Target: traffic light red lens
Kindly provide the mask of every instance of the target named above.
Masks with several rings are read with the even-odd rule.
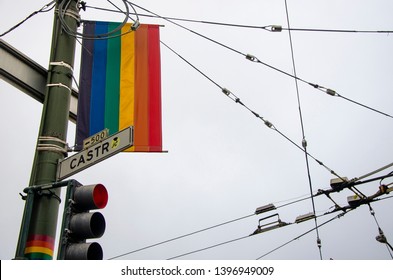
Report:
[[[101,184],[97,184],[94,189],[93,194],[93,199],[95,204],[98,209],[102,209],[103,208],[107,205],[108,199],[108,193],[105,187]]]

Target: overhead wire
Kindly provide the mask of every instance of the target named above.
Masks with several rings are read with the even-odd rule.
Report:
[[[241,217],[224,222],[211,226],[198,230],[185,234],[159,242],[143,247],[124,253],[115,256],[110,258],[108,258],[108,260],[112,260],[116,259],[132,254],[139,252],[175,241],[184,238],[216,228],[232,223],[258,215],[254,213],[252,214],[246,215]],[[310,199],[309,195],[308,197],[298,199],[296,198],[287,200],[285,201],[293,200],[295,200],[284,204],[276,207],[276,209],[282,208],[305,200]],[[236,237],[236,240],[224,242],[226,243],[224,244],[233,242],[240,239]],[[218,246],[214,246],[212,248],[216,247]]]
[[[134,250],[109,258],[108,260],[118,259],[118,258],[135,253],[148,249],[161,245],[177,240],[197,234],[202,232],[216,228],[222,226],[235,222],[251,217],[257,215],[254,213],[238,218],[234,219],[208,227],[186,234],[173,238],[163,241],[150,245]]]
[[[134,3],[130,1],[126,1],[136,7],[157,17],[158,18],[165,20],[179,27],[192,33],[209,41],[240,55],[253,62],[258,63],[278,72],[302,82],[331,96],[339,97],[354,104],[358,105],[390,118],[393,118],[393,116],[371,107],[363,104],[352,99],[346,97],[329,88],[308,81],[272,65],[262,61],[255,56],[250,54],[247,54],[234,48],[202,34],[180,24],[170,19],[153,12]]]
[[[257,114],[254,112],[241,102],[240,99],[229,94],[232,92],[225,92],[225,89],[223,88],[217,83],[189,62],[185,59],[179,55],[180,59],[181,58],[206,78],[208,79],[217,86],[221,88],[226,95],[228,93],[228,96],[233,100],[241,104],[249,110],[255,115]],[[189,236],[190,234],[186,234],[188,235],[181,236],[177,238],[172,239],[167,241],[158,243],[150,246],[133,251],[134,252],[160,245],[165,243],[171,241],[184,237]],[[222,243],[221,242],[222,245],[231,242],[238,240],[243,239],[243,237],[235,240]],[[174,50],[172,49],[167,45],[165,43],[161,42],[165,46],[169,49],[174,52]],[[220,246],[220,244],[212,246],[208,247],[210,248],[214,248],[212,247]],[[295,78],[296,82],[298,79],[296,79],[296,70],[293,77]],[[197,231],[197,232],[191,234],[193,234],[200,232],[201,231]],[[292,56],[293,54],[293,48],[292,50]],[[319,226],[316,226],[316,230],[318,227]],[[307,156],[307,151],[305,151],[306,153]],[[246,55],[246,57],[248,56],[250,55]],[[201,36],[205,37],[204,35]],[[215,40],[212,41],[216,42]],[[183,255],[180,256],[184,256],[184,253]],[[230,48],[231,50],[233,49],[231,48]],[[249,59],[252,60],[254,59]]]
[[[271,32],[286,31],[316,32],[344,33],[350,33],[387,34],[393,33],[393,30],[359,30],[337,29],[328,29],[306,28],[295,28],[293,27],[289,28],[283,27],[279,25],[271,25],[273,24],[265,25],[259,25],[239,24],[226,22],[222,22],[202,20],[185,18],[164,16],[161,17],[156,15],[139,13],[139,16],[143,17],[156,18],[166,18],[174,21],[178,21],[196,23],[212,25],[224,26],[229,27],[234,27],[250,29],[259,29]],[[119,12],[119,11],[106,8],[99,7],[86,5],[86,7],[93,9],[104,11],[113,12]]]
[[[248,235],[242,237],[233,239],[223,242],[213,245],[203,248],[192,251],[174,256],[167,259],[168,260],[178,259],[178,258],[193,254],[204,251],[221,246],[238,241],[251,237]]]
[[[279,133],[283,137],[288,140],[298,148],[302,150],[309,156],[315,160],[318,164],[326,168],[331,174],[341,178],[336,172],[329,168],[322,162],[311,155],[304,149],[297,144],[292,140],[280,131],[271,123],[252,110],[242,102],[240,100],[237,96],[227,89],[221,86],[207,75],[191,63],[172,48],[167,45],[164,42],[160,41],[161,43],[185,62],[194,69],[222,90],[222,92],[228,96],[232,100],[241,105],[251,112],[255,116],[263,121],[265,125]],[[124,1],[131,5],[139,8],[153,14],[155,16],[166,20],[176,25],[200,36],[204,38],[212,41],[227,48],[243,55],[251,61],[255,58],[240,52],[223,44],[209,38],[203,35],[185,27],[174,22],[166,18],[152,12],[136,4],[126,0]],[[273,68],[294,78],[297,81],[296,75],[292,75],[274,67]],[[128,17],[130,16],[130,12],[123,12],[118,6],[117,9]],[[273,66],[267,65],[271,68]],[[262,61],[256,60],[262,63]],[[110,0],[107,1],[111,2]]]
[[[167,21],[175,25],[196,35],[216,44],[240,55],[253,62],[258,63],[273,70],[290,77],[309,85],[316,89],[329,95],[339,97],[347,101],[365,108],[390,118],[393,118],[393,116],[391,115],[376,109],[344,96],[340,94],[336,91],[326,87],[308,81],[272,65],[262,61],[253,55],[244,53],[223,43],[220,42],[202,34],[184,26],[174,21],[179,20],[195,22],[195,20],[189,20],[176,18],[166,17],[157,14],[130,1],[123,0],[126,2],[133,6],[134,6],[151,14],[151,17],[159,18]],[[252,28],[270,29],[276,26],[273,25],[259,26],[259,27],[250,25],[247,27]],[[225,25],[230,26],[237,26],[234,24],[217,23],[205,21],[204,23]],[[121,11],[116,11],[104,8],[102,8],[87,6],[93,8],[107,11],[116,12],[123,12]],[[138,13],[142,16],[150,16],[148,15]],[[243,25],[240,25],[236,27],[240,27]]]
[[[287,140],[292,144],[299,149],[304,152],[313,159],[321,166],[328,170],[331,174],[339,178],[343,178],[339,175],[332,169],[327,166],[321,161],[312,155],[293,140],[286,135],[282,132],[269,121],[267,120],[259,114],[254,111],[240,100],[240,98],[232,92],[219,84],[185,58],[173,49],[166,44],[161,41],[162,44],[181,59],[206,78],[216,86],[221,89],[221,90],[225,95],[236,103],[241,105],[259,119],[262,120],[267,127],[275,131]]]
[[[388,34],[393,33],[393,30],[359,30],[339,29],[327,29],[307,28],[284,28],[283,26],[282,30],[300,31],[303,32],[319,32],[338,33],[358,33],[377,34]]]
[[[197,68],[192,64],[188,62],[188,61],[178,54],[180,58],[181,58],[197,71],[208,79],[217,86],[234,101],[241,104],[249,110],[255,115],[255,112],[254,112],[240,101],[240,99],[235,96],[231,95],[231,92],[227,91],[223,88],[217,83]],[[291,44],[291,49],[294,69],[294,73],[293,78],[295,78],[297,89],[298,101],[299,99],[299,94],[297,82],[298,81],[296,72],[295,68],[293,50],[292,41],[290,38]],[[255,60],[250,55],[246,55],[240,52],[238,52],[247,57],[251,61]],[[162,41],[161,43],[173,52],[174,52],[174,50],[164,43]],[[312,85],[312,86],[319,89],[324,88],[313,84]],[[214,42],[226,47],[228,47],[214,40],[211,40]],[[207,37],[198,33],[196,33],[203,37],[210,40],[211,39]],[[304,136],[304,131],[303,122],[302,124],[302,128],[303,136]],[[315,228],[318,233],[318,226],[315,220],[316,226]],[[300,116],[301,114],[301,109],[300,104],[299,102],[299,106]],[[306,158],[308,158],[306,149],[303,150],[305,150]],[[264,63],[257,59],[256,61],[262,63]],[[315,212],[315,207],[313,204],[314,214]],[[188,30],[194,33],[195,32],[186,28]],[[285,75],[286,74],[290,74],[283,71]],[[225,242],[221,244],[226,244],[229,242]],[[289,17],[288,19],[288,27],[289,25]],[[230,50],[234,50],[235,49],[229,48]],[[215,245],[214,247],[220,245]],[[318,239],[319,241],[319,237],[318,235]],[[322,260],[322,256],[321,254],[321,258]],[[313,198],[313,196],[310,197]],[[310,179],[310,174],[309,177]],[[312,186],[311,189],[312,191]],[[239,238],[242,239],[244,238]],[[235,239],[238,240],[240,239]],[[183,256],[185,255],[180,255]]]
[[[189,255],[197,253],[218,247],[231,243],[239,241],[248,238],[258,235],[256,234],[250,234],[252,235],[241,236],[243,237],[236,238],[222,242],[202,248],[191,251],[174,256],[167,259],[167,260],[171,260],[180,258]],[[256,259],[258,260],[279,249],[289,244],[294,241],[299,239],[304,236],[316,230],[316,227],[320,228],[321,227],[329,223],[338,218],[340,218],[346,214],[353,210],[353,209],[348,210],[348,211],[341,213],[319,225],[315,226],[311,229],[300,235],[285,243],[263,255]],[[326,213],[321,215],[317,218],[327,215],[331,213]],[[286,224],[289,225],[294,225],[292,224]]]
[[[22,22],[5,33],[0,35],[0,37],[10,32],[17,27],[27,20],[29,18],[39,12],[46,12],[51,10],[54,6],[47,10],[45,9],[49,8],[48,6],[57,1],[52,1],[40,10],[32,14]],[[184,237],[201,232],[210,229],[215,228],[215,227],[229,223],[230,222],[225,222],[227,223],[223,223],[216,226],[211,227],[189,234],[163,242],[158,243],[154,245],[147,247],[150,248],[171,241]],[[213,248],[222,245],[239,240],[243,239],[246,237],[242,237],[234,240],[221,243],[217,245],[211,246],[208,248]],[[218,84],[217,84],[206,75],[197,68],[196,68],[191,64],[189,64],[193,67],[199,72],[212,82],[219,86]],[[254,114],[256,113],[243,104],[240,101],[236,96],[233,100],[241,104]],[[296,77],[296,70],[294,76],[295,80],[299,80]],[[246,216],[246,217],[250,217],[254,215],[255,214],[251,215]],[[304,199],[298,201],[301,201],[310,198],[306,198]],[[325,223],[317,227],[315,228],[317,228],[325,224]],[[278,207],[277,208],[286,206],[284,205]],[[264,119],[260,117],[263,121],[265,121]],[[238,52],[244,55],[246,55],[240,52]],[[292,204],[296,202],[293,202],[289,204]],[[139,251],[143,249],[140,249],[136,251]],[[235,219],[237,220],[232,220],[235,221],[240,219]],[[358,104],[362,106],[364,105],[360,104]],[[370,109],[374,110],[375,109],[369,108]],[[386,115],[390,117],[392,116],[388,115]],[[308,153],[305,150],[306,154]],[[351,102],[355,102],[357,101],[353,101]],[[63,3],[66,2],[65,0]],[[219,87],[222,89],[224,88]],[[284,70],[283,73],[285,73]],[[381,112],[380,112],[380,113],[384,114]],[[332,174],[334,174],[333,171]],[[234,26],[236,25],[231,25]]]
[[[56,0],[54,0],[45,5],[40,9],[36,11],[35,11],[29,15],[24,19],[12,27],[8,30],[1,34],[0,33],[0,37],[2,37],[6,35],[14,30],[20,26],[28,20],[34,16],[40,13],[44,13],[50,11],[54,8],[56,4]]]
[[[313,190],[310,168],[307,151],[307,142],[305,134],[304,122],[303,118],[301,102],[299,88],[297,79],[294,79],[295,83],[297,99],[299,115],[301,127],[302,135],[302,145],[304,149],[305,158],[307,174],[310,192],[311,196],[312,208],[314,216],[314,220],[317,237],[317,244],[319,249],[320,259],[323,259],[321,247],[321,241],[318,228],[318,224],[316,216],[316,211],[314,198],[312,194]],[[291,31],[289,29],[288,36],[289,34],[289,39],[291,54],[292,64],[293,68],[294,76],[297,77],[295,58],[293,44]],[[290,28],[290,20],[288,6],[286,0],[284,0],[285,4],[285,9],[288,28]]]
[[[162,245],[203,232],[210,230],[232,223],[258,215],[254,213],[234,219],[221,223],[198,230],[159,242],[124,253],[115,256],[107,259],[112,260],[116,259],[132,254],[139,252]],[[241,240],[253,235],[248,235],[243,237],[237,238],[223,242],[200,249],[178,255],[170,258],[173,259],[210,249]],[[341,217],[347,213],[353,210],[358,207],[347,206],[349,207],[342,207],[329,212],[326,212],[316,217],[319,218],[323,216],[332,214],[338,211],[342,212],[331,220]],[[290,199],[285,201],[295,200],[275,207],[278,209],[297,203],[310,199],[312,197],[308,196],[306,197],[302,196],[302,197]],[[257,259],[259,259],[277,250],[307,234],[317,229],[314,227],[305,233],[271,251],[264,255]],[[388,199],[393,198],[393,196],[389,196],[384,198],[374,199],[367,204]],[[315,197],[321,195],[318,191],[317,193],[311,195]],[[325,222],[317,226],[319,228],[328,222]],[[372,179],[373,181],[378,180],[380,177]],[[393,175],[387,177],[393,176]]]

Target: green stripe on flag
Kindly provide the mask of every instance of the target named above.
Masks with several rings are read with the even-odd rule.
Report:
[[[120,88],[120,70],[121,48],[121,41],[120,30],[116,33],[112,35],[117,37],[108,39],[107,56],[106,82],[105,99],[105,128],[109,128],[109,135],[116,133],[119,129],[119,104],[120,94],[119,96]],[[119,26],[119,23],[109,23],[108,32],[109,32],[115,29]]]

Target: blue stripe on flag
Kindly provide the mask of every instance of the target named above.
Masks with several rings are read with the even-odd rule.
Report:
[[[91,108],[90,115],[90,136],[104,129],[105,121],[105,99],[106,77],[107,49],[107,40],[101,40],[97,39],[94,43],[93,68],[92,79],[90,107]],[[95,35],[104,34],[108,32],[108,23],[104,22],[96,22]]]

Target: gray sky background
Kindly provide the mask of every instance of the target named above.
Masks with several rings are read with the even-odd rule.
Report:
[[[310,195],[304,153],[242,107],[228,98],[214,85],[162,45],[162,97],[164,149],[170,152],[160,154],[122,153],[71,177],[84,184],[103,183],[109,191],[109,204],[103,211],[108,228],[100,241],[107,259],[150,245],[252,214],[257,207],[271,203],[279,206]],[[392,115],[393,93],[393,38],[391,34],[304,32],[293,31],[292,35],[297,74],[300,78],[336,90],[339,94]],[[392,119],[337,97],[333,97],[300,82],[299,91],[308,151],[339,175],[351,178],[362,176],[392,162]],[[242,56],[160,19],[141,17],[141,23],[157,23],[165,25],[161,30],[161,39],[220,85],[229,89],[239,97],[243,103],[272,123],[289,138],[301,146],[302,136],[294,79],[259,64],[250,62]],[[0,259],[10,259],[14,257],[24,203],[18,195],[28,184],[41,114],[42,105],[0,79],[1,129],[2,158],[0,165],[2,192],[0,199]],[[367,1],[349,0],[287,0],[291,28],[347,29],[352,30],[393,30],[393,2],[386,0]],[[261,26],[275,24],[287,27],[284,0],[208,1],[148,1],[138,0],[136,4],[164,16]],[[386,246],[376,241],[377,226],[367,206],[363,206],[319,229],[323,259],[391,259]],[[249,235],[256,229],[260,218],[277,213],[284,222],[294,222],[296,217],[313,211],[309,199],[259,216],[254,216],[181,239],[125,256],[120,259],[165,259]],[[249,29],[190,23],[180,23],[198,32],[244,53],[254,55],[262,61],[293,74],[288,32],[274,33],[259,29]],[[311,220],[185,256],[181,259],[255,259],[315,227]],[[52,12],[38,14],[2,39],[47,68],[49,60],[53,16]],[[314,231],[268,255],[263,259],[320,259]],[[23,5],[13,5],[8,1],[0,0],[0,34],[46,4],[48,0],[24,1]],[[386,199],[372,204],[378,221],[388,240],[393,243],[392,200]],[[313,191],[328,188],[332,175],[310,158],[310,171]],[[81,14],[83,19],[122,21],[122,15],[89,9]],[[315,198],[316,212],[320,215],[332,209],[333,203],[323,196]],[[377,182],[358,186],[367,195],[373,194],[379,189]],[[350,192],[346,190],[332,196],[343,207]],[[75,78],[79,78],[80,44],[76,45]],[[74,145],[75,125],[69,123],[68,144]],[[112,8],[106,1],[87,1],[88,5]],[[319,225],[338,213],[318,218]],[[387,174],[391,168],[374,176]],[[386,179],[383,183],[391,183],[393,179]]]

